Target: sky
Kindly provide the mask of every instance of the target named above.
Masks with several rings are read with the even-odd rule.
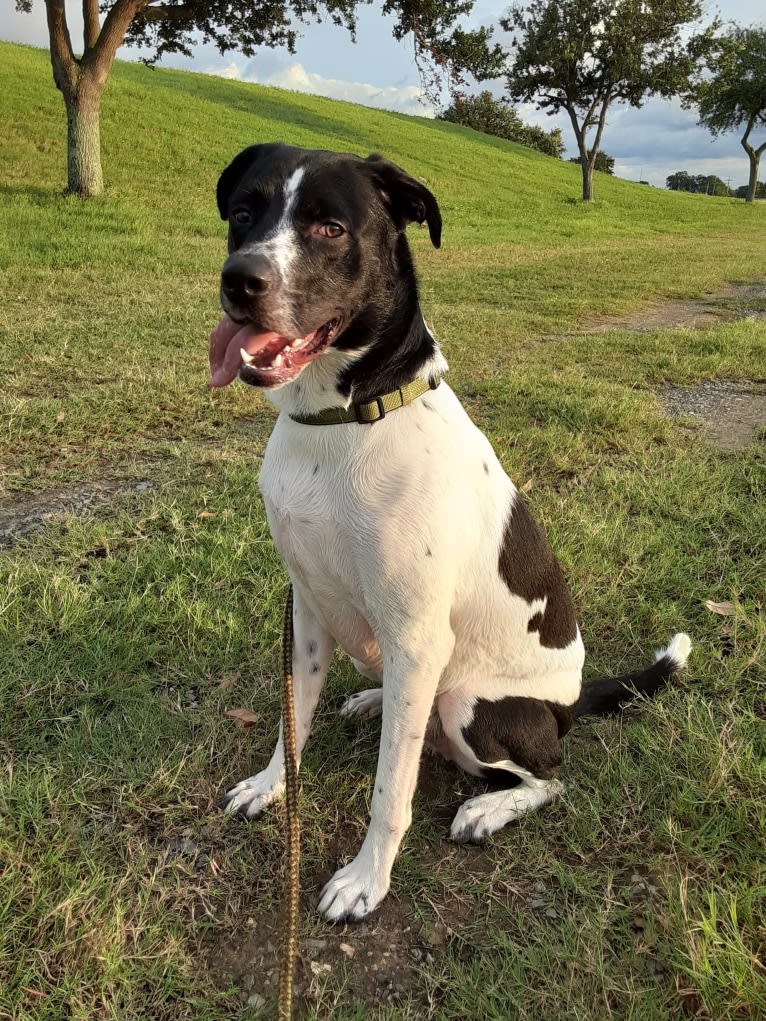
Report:
[[[423,101],[411,41],[397,43],[391,35],[392,21],[384,18],[376,5],[359,8],[357,43],[352,43],[345,31],[330,24],[307,25],[294,53],[263,48],[252,59],[234,51],[221,55],[213,45],[197,44],[191,59],[177,54],[164,58],[163,65],[317,94],[422,116],[433,116],[434,110]],[[633,180],[645,180],[662,188],[668,175],[681,169],[696,174],[715,174],[734,187],[747,183],[748,162],[736,132],[713,139],[707,130],[696,125],[694,111],[684,111],[677,100],[648,99],[641,109],[612,105],[602,141],[602,148],[615,158],[615,174]],[[48,40],[43,0],[33,0],[32,14],[16,13],[12,0],[4,0],[0,14],[0,39],[47,47]],[[719,0],[708,5],[708,13],[746,25],[766,21],[765,0]],[[547,128],[560,126],[570,155],[576,154],[573,132],[567,116],[550,117],[527,103],[518,108],[523,120]],[[470,19],[471,24],[495,24],[509,6],[509,0],[478,0]],[[67,0],[66,6],[73,42],[81,39],[81,4]],[[117,56],[135,61],[142,53],[135,48],[122,47]],[[502,82],[491,86],[496,95],[503,95]]]

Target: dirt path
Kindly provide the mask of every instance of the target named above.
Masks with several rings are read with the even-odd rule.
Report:
[[[594,317],[585,323],[581,332],[590,333],[603,333],[615,331],[644,332],[672,328],[705,328],[736,319],[749,319],[766,321],[766,284],[731,284],[712,295],[696,299],[667,299],[650,305],[622,316],[604,317]]]
[[[16,495],[10,498],[0,498],[0,549],[13,545],[18,539],[55,517],[71,514],[84,516],[111,502],[117,494],[142,493],[154,488],[154,484],[147,480],[126,480],[84,484],[78,486],[41,493]]]
[[[691,388],[679,388],[667,385],[660,395],[667,413],[675,417],[684,417],[699,420],[704,436],[722,449],[734,451],[744,448],[761,432],[766,428],[766,382],[718,380],[709,380]]]
[[[704,437],[722,449],[733,451],[742,449],[755,439],[766,426],[766,380],[707,380],[695,387],[681,388],[668,385],[659,392],[668,415],[698,420]],[[614,331],[645,332],[674,328],[703,329],[734,320],[766,321],[766,283],[753,284],[731,284],[716,293],[697,299],[667,299],[622,316],[592,318],[583,327],[582,332],[601,334]]]

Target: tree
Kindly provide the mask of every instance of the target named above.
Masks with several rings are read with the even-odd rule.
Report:
[[[265,4],[250,0],[128,0],[82,0],[84,31],[82,55],[76,56],[68,28],[65,0],[45,0],[54,80],[63,97],[67,114],[67,191],[85,198],[103,191],[99,123],[100,103],[118,47],[123,43],[149,45],[154,48],[154,60],[169,52],[191,53],[194,32],[202,35],[205,41],[214,43],[221,53],[236,49],[251,57],[258,46],[285,46],[293,53],[299,26],[308,19],[328,18],[354,35],[357,6],[366,0],[269,0]],[[383,12],[394,17],[393,35],[400,40],[411,33],[421,74],[433,81],[445,79],[455,88],[467,73],[481,80],[498,73],[503,56],[500,46],[490,44],[491,29],[480,28],[470,32],[454,26],[456,20],[472,11],[475,0],[385,0]],[[15,0],[18,11],[31,11],[32,0]]]
[[[723,197],[731,197],[733,193],[727,184],[719,177],[715,175],[691,175],[685,171],[680,171],[668,176],[666,180],[666,186],[669,190],[680,191]]]
[[[754,198],[757,199],[766,199],[766,181],[759,181],[756,186]],[[743,199],[746,199],[749,193],[749,185],[744,185],[736,188],[734,192],[735,197]]]
[[[670,190],[697,193],[697,183],[694,176],[685,171],[679,171],[666,177],[666,187]]]
[[[592,177],[610,104],[620,101],[639,108],[647,95],[673,96],[687,87],[717,21],[694,39],[694,46],[687,46],[682,39],[682,28],[702,16],[703,0],[530,0],[526,8],[515,4],[501,21],[504,30],[515,33],[512,46],[513,61],[508,72],[509,95],[515,101],[533,101],[552,115],[565,109],[572,124],[581,160],[584,202],[593,197]]]
[[[525,124],[515,109],[502,99],[495,98],[490,91],[486,90],[476,95],[457,94],[449,106],[436,115],[439,119],[458,124],[530,147],[556,158],[562,158],[564,147],[560,129],[556,128],[550,131],[546,131],[538,126]]]
[[[748,156],[750,163],[749,183],[745,201],[752,202],[756,196],[760,158],[766,147],[766,139],[757,148],[750,140],[753,130],[766,127],[766,25],[747,28],[732,24],[727,32],[715,39],[708,59],[705,77],[698,76],[695,86],[686,95],[686,104],[698,106],[699,123],[707,127],[713,135],[744,128],[740,141]]]
[[[594,165],[594,170],[614,176],[614,171],[615,159],[602,150],[599,150],[596,155]],[[582,165],[582,156],[570,157],[570,162]]]

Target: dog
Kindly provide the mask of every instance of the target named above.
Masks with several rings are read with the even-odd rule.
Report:
[[[304,747],[334,649],[339,646],[373,687],[349,697],[341,711],[349,718],[382,714],[382,733],[367,834],[356,857],[332,877],[321,893],[318,910],[330,922],[358,920],[375,910],[389,890],[392,866],[410,819],[421,754],[425,745],[493,786],[460,806],[449,831],[455,841],[480,841],[557,795],[561,740],[580,715],[616,711],[637,692],[652,694],[685,664],[692,644],[686,634],[677,634],[647,670],[581,685],[584,649],[569,591],[549,543],[485,438],[442,377],[447,365],[420,311],[416,278],[404,229],[412,222],[427,226],[433,246],[440,247],[442,223],[437,199],[423,184],[378,154],[367,158],[276,144],[256,144],[238,154],[217,181],[219,215],[228,223],[228,256],[221,272],[221,302],[225,314],[210,336],[210,386],[223,387],[237,379],[263,390],[280,411],[263,458],[260,486],[274,543],[285,563],[294,590],[294,680],[298,756]],[[267,768],[227,792],[227,810],[254,819],[284,792],[282,730]]]

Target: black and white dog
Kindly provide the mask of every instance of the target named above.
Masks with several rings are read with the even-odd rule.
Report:
[[[376,687],[350,697],[341,711],[350,717],[382,713],[382,732],[369,829],[357,857],[334,875],[322,892],[318,909],[329,921],[360,919],[377,907],[389,889],[392,866],[410,818],[423,743],[497,787],[462,804],[450,829],[453,840],[479,841],[555,796],[561,740],[580,714],[615,710],[636,691],[652,693],[687,661],[690,639],[679,633],[643,673],[581,685],[584,650],[569,592],[551,548],[481,432],[475,427],[442,377],[447,365],[421,314],[405,228],[410,222],[426,223],[434,246],[440,246],[441,215],[429,189],[385,159],[264,144],[245,149],[222,173],[216,193],[221,216],[229,225],[229,255],[222,270],[221,299],[226,314],[210,336],[211,386],[224,387],[236,378],[265,390],[280,412],[264,456],[260,482],[271,531],[294,586],[294,660],[298,753],[306,741],[333,651],[337,644]],[[227,809],[254,818],[284,793],[282,737],[266,769],[230,790]],[[347,409],[361,421],[343,421]]]

